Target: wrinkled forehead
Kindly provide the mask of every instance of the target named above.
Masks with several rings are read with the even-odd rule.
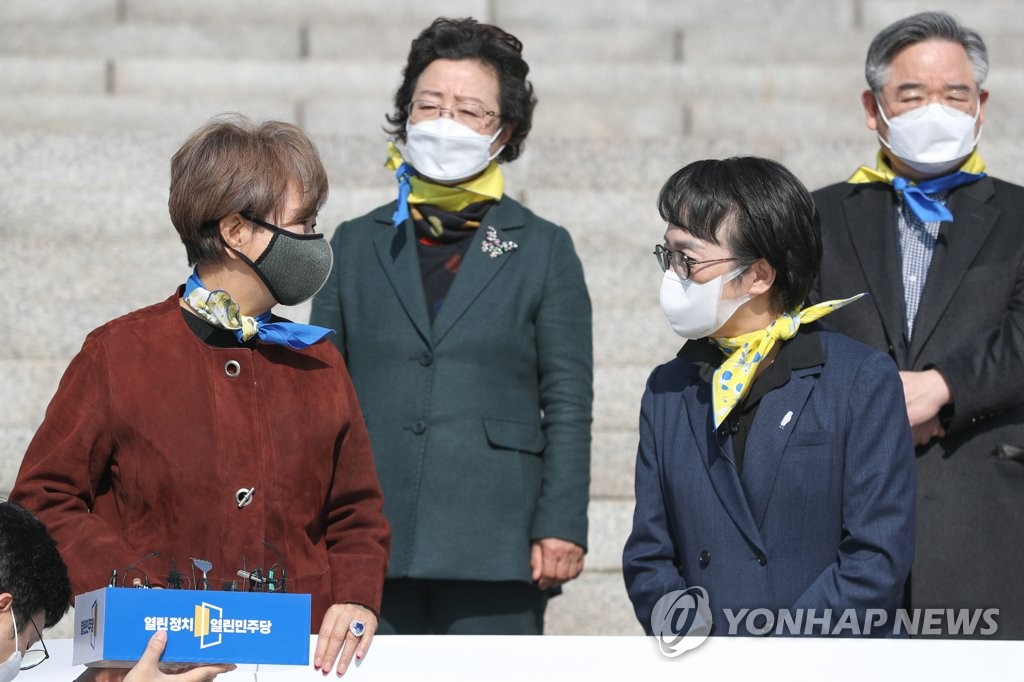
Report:
[[[976,90],[978,86],[972,63],[963,45],[952,41],[935,39],[913,43],[902,48],[894,54],[888,66],[885,82],[885,87],[901,89],[911,88],[936,87],[943,89],[963,89]]]

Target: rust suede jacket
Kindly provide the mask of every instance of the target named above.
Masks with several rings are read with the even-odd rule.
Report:
[[[39,515],[55,539],[68,566],[75,595],[107,585],[114,568],[127,584],[144,573],[154,585],[165,585],[172,560],[191,579],[191,556],[211,561],[210,589],[220,589],[236,577],[237,569],[268,568],[280,560],[262,541],[267,540],[283,554],[288,592],[312,594],[312,630],[316,630],[331,603],[356,602],[378,611],[391,534],[382,512],[382,497],[364,422],[343,359],[332,343],[323,341],[301,351],[262,343],[252,347],[217,348],[205,344],[188,328],[179,305],[180,292],[162,303],[130,313],[93,331],[67,369],[23,460],[11,498]],[[252,504],[238,508],[236,490],[255,487]],[[140,560],[137,571],[122,572],[128,565],[154,550],[161,555]],[[238,362],[238,376],[230,376],[224,367],[231,361]]]

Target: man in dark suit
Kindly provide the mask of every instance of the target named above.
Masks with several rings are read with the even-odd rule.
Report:
[[[917,447],[919,483],[916,557],[910,581],[911,605],[916,608],[999,608],[997,638],[1024,638],[1024,583],[1018,576],[1024,548],[1024,389],[1024,188],[988,176],[976,146],[985,118],[988,55],[982,37],[944,13],[926,12],[898,21],[880,32],[869,46],[865,69],[869,88],[861,96],[869,129],[876,132],[881,145],[875,168],[862,167],[847,181],[818,190],[813,196],[821,216],[824,245],[823,267],[812,296],[819,301],[869,291],[865,303],[836,312],[827,324],[890,355],[901,370],[906,406]],[[964,635],[951,626],[943,636]]]

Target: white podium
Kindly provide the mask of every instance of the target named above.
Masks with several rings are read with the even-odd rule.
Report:
[[[796,680],[864,682],[868,680],[950,680],[1021,679],[1024,641],[936,640],[883,640],[803,638],[710,638],[697,648],[670,660],[661,654],[654,639],[643,637],[558,636],[530,637],[494,636],[380,636],[375,637],[368,655],[359,666],[352,666],[343,679],[362,682],[405,680],[459,682],[522,680],[541,682],[560,679],[631,680]],[[22,672],[17,682],[70,681],[84,671],[84,667],[71,665],[71,639],[46,640],[51,658],[35,669]],[[216,678],[226,682],[264,680],[268,682],[337,679],[333,672],[328,678],[311,667],[264,669],[248,666]],[[311,660],[316,637],[311,637]]]

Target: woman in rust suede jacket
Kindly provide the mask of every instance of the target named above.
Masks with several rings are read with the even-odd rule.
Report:
[[[172,562],[186,576],[204,577],[192,569],[192,556],[213,563],[206,576],[210,589],[221,589],[242,567],[286,570],[287,592],[312,594],[312,630],[320,633],[313,665],[330,671],[344,641],[337,673],[342,673],[354,655],[364,656],[374,632],[391,539],[367,433],[343,359],[322,328],[296,324],[269,315],[274,303],[295,304],[315,294],[332,267],[329,244],[313,228],[327,192],[326,175],[312,142],[296,127],[274,121],[258,124],[236,117],[216,120],[194,133],[172,160],[170,214],[195,270],[188,282],[165,301],[114,320],[92,332],[67,370],[26,454],[11,498],[41,517],[66,560],[75,594],[106,586],[117,569],[117,585],[145,575],[153,585],[166,585]]]

